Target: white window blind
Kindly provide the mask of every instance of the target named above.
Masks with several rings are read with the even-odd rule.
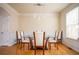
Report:
[[[66,36],[67,38],[76,39],[76,41],[79,37],[78,38],[79,34],[79,15],[78,17],[79,11],[79,7],[77,7],[71,10],[71,11],[66,14]]]

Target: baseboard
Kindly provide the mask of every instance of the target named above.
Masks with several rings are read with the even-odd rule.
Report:
[[[16,42],[11,42],[13,43],[4,44],[0,44],[0,46],[12,46],[16,44]]]
[[[76,50],[70,47],[66,44],[62,42],[63,45],[70,49],[75,51],[75,52],[79,53],[79,51]]]
[[[16,44],[16,42],[12,43],[11,43],[7,46],[12,46]]]

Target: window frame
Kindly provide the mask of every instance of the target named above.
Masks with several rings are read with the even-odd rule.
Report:
[[[79,17],[78,17],[79,15],[79,11],[79,7],[76,7],[74,8],[70,11],[66,13],[66,38],[69,39],[78,40],[79,38],[79,27],[78,28],[78,34],[77,32],[78,38],[76,39],[72,37],[68,37],[67,34],[68,34],[67,31],[67,27],[68,29],[70,25],[71,27],[74,26],[74,27],[79,26],[79,21]],[[72,24],[68,25],[67,22],[67,14],[75,10],[77,8],[78,8],[77,12],[78,10],[78,15],[78,16],[76,16],[74,16],[78,18],[78,20],[77,18],[78,23],[74,24]]]

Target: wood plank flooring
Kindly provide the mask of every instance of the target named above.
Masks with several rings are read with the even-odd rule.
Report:
[[[15,44],[14,46],[6,47],[0,47],[0,55],[34,55],[34,50],[28,50],[27,45],[26,47],[25,45],[26,49],[22,49],[18,48],[17,47]],[[58,49],[59,47],[58,51],[54,46],[53,44],[51,50],[45,50],[45,55],[79,55],[79,53],[71,49],[70,49],[64,45],[62,44],[58,44]],[[43,51],[41,50],[37,50],[36,53],[36,55],[43,55]]]

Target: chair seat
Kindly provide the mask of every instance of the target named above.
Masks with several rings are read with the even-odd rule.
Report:
[[[53,39],[55,38],[49,38],[48,42],[56,42],[58,41]]]
[[[34,38],[32,41],[32,45],[34,46]],[[46,40],[43,42],[46,43]],[[42,46],[44,45],[40,45],[38,46]]]
[[[30,42],[29,38],[25,38],[26,39],[21,41],[23,42]]]

